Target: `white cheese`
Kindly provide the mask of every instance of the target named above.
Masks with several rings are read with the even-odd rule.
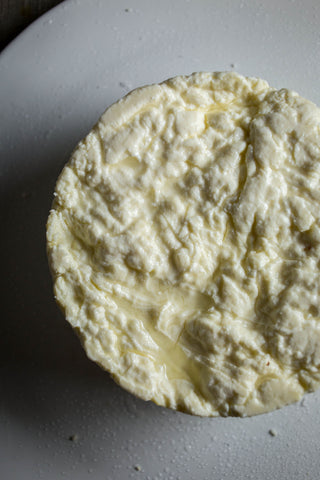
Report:
[[[55,295],[68,320],[80,336],[88,356],[111,373],[117,382],[132,393],[161,405],[199,415],[252,415],[269,411],[300,399],[305,392],[316,389],[320,382],[320,291],[320,109],[291,91],[273,89],[264,81],[231,73],[198,73],[187,77],[177,77],[161,84],[137,89],[108,109],[90,133],[78,146],[58,179],[55,198],[47,226],[48,253],[54,281]]]

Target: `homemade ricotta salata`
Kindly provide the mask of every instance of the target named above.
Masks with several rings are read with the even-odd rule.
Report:
[[[320,381],[320,109],[290,90],[271,88],[265,81],[228,73],[201,73],[173,78],[163,83],[137,89],[110,107],[85,139],[80,142],[57,181],[55,196],[47,227],[47,244],[56,300],[81,339],[87,355],[110,373],[121,386],[140,397],[168,407],[203,416],[252,415],[269,411],[300,399],[305,392],[315,390]]]

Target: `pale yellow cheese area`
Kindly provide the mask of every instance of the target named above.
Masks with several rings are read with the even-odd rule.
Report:
[[[199,73],[135,90],[108,109],[90,133],[78,146],[59,177],[47,227],[48,256],[54,281],[55,296],[67,319],[79,335],[89,357],[111,373],[117,382],[132,393],[161,405],[199,415],[252,415],[270,411],[300,399],[305,392],[317,389],[320,382],[320,109],[294,92],[272,89],[265,81],[229,73]]]

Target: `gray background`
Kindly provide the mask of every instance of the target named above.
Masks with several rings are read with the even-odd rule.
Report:
[[[319,31],[320,3],[316,0],[301,2],[291,0],[249,1],[216,0],[137,1],[68,0],[42,17],[4,50],[0,57],[0,90],[1,104],[0,127],[1,309],[0,356],[0,478],[6,480],[65,479],[180,479],[184,480],[261,479],[313,480],[319,476],[319,393],[309,395],[300,403],[270,414],[247,419],[201,419],[170,411],[136,399],[113,383],[107,375],[86,358],[78,341],[54,303],[45,250],[45,226],[56,178],[78,140],[86,133],[108,105],[136,86],[160,81],[173,75],[203,70],[236,70],[243,74],[261,76],[277,87],[291,87],[320,105],[320,38]],[[269,429],[275,429],[276,436],[270,435]]]
[[[33,21],[48,10],[61,2],[61,0],[0,0],[0,50],[6,46],[10,41]]]

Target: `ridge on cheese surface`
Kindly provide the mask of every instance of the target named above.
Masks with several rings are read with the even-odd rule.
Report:
[[[47,225],[48,256],[54,282],[55,297],[68,321],[80,336],[87,355],[110,373],[120,385],[137,396],[164,406],[203,416],[260,414],[299,400],[305,392],[317,389],[320,382],[320,109],[290,90],[272,88],[263,80],[227,73],[200,73],[173,78],[161,84],[138,88],[110,107],[84,140],[80,142],[57,181],[54,201]]]

